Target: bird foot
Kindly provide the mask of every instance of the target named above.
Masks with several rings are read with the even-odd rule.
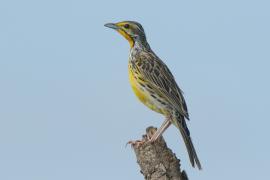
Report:
[[[160,137],[162,132],[156,130],[158,129],[151,126],[146,129],[146,133],[147,134],[143,135],[142,140],[134,140],[136,141],[131,140],[126,143],[126,147],[129,144],[133,147],[137,148],[141,146],[145,143],[149,143],[148,142],[152,143],[156,141]]]
[[[127,142],[126,147],[129,143],[132,147],[134,147],[138,148],[139,147],[145,143],[145,141],[141,140],[137,140],[133,141],[131,140]]]
[[[149,142],[152,143],[156,141],[158,139],[154,137],[153,137],[149,139]]]

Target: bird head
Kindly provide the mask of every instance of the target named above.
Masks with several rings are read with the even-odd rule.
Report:
[[[146,39],[144,30],[142,26],[142,25],[137,22],[133,21],[121,21],[123,22],[113,23],[109,23],[105,24],[106,27],[111,28],[115,30],[121,34],[121,35],[127,39],[131,47],[133,47],[135,42],[137,41],[146,42]]]

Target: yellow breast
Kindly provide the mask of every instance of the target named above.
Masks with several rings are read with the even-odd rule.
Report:
[[[129,66],[129,81],[133,90],[135,94],[141,102],[154,111],[155,111],[159,113],[163,113],[161,108],[160,110],[160,108],[156,106],[151,97],[147,91],[141,87],[140,87],[139,83],[134,74],[132,71],[132,70]]]

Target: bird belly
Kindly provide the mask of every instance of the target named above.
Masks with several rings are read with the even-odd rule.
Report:
[[[131,71],[130,69],[129,72],[129,79],[132,89],[133,90],[135,94],[142,103],[152,110],[159,113],[164,114],[165,114],[165,105],[161,103],[156,99],[152,96],[151,97],[151,93],[144,87],[140,85],[140,84]]]

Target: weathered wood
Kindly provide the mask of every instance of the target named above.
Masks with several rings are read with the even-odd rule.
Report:
[[[149,140],[157,129],[153,127],[148,127],[146,130],[146,134],[144,135],[142,140],[139,140],[144,143],[138,142],[132,145],[136,155],[137,161],[141,169],[141,172],[144,176],[145,180],[188,180],[187,174],[183,171],[181,171],[180,166],[180,161],[172,151],[167,146],[165,141],[163,137],[160,138],[154,142],[150,142]]]

